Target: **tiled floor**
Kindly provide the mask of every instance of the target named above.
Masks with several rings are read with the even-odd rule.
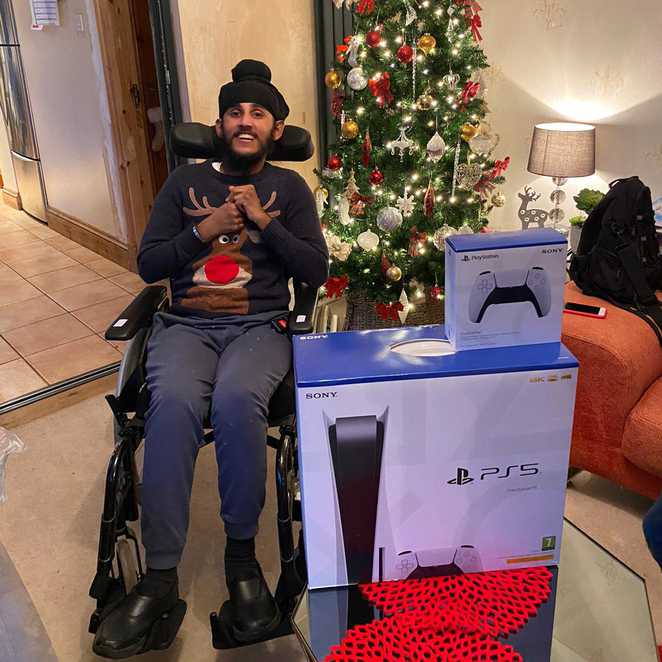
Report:
[[[95,603],[87,596],[95,565],[106,468],[113,444],[111,417],[107,404],[99,394],[67,407],[58,407],[51,413],[12,428],[25,444],[25,452],[10,456],[7,468],[7,501],[0,509],[0,539],[39,616],[59,661],[95,662],[86,625]],[[189,607],[179,634],[170,651],[142,655],[139,662],[303,662],[304,658],[293,636],[239,650],[217,652],[211,648],[208,614],[226,599],[223,574],[223,534],[218,515],[217,471],[213,448],[202,449],[197,462],[188,542],[180,570],[180,590]],[[576,477],[567,493],[566,517],[645,579],[658,635],[662,639],[662,573],[646,549],[640,522],[651,502],[585,472]],[[579,634],[595,631],[596,625],[624,634],[610,614],[614,607],[622,608],[626,597],[614,584],[613,567],[588,561],[582,566],[588,581],[608,588],[602,601],[576,610],[576,629]],[[278,573],[278,562],[272,452],[268,452],[270,461],[267,500],[257,541],[258,554],[269,582],[274,586]],[[615,657],[598,637],[581,645],[594,647],[595,655],[579,655],[569,647],[555,650],[551,662],[641,662],[648,657]],[[2,615],[2,593],[8,583],[0,566],[0,619]]]
[[[106,342],[102,337],[106,328],[145,285],[138,276],[55,232],[22,212],[0,205],[0,404],[49,385],[121,360],[122,346]]]

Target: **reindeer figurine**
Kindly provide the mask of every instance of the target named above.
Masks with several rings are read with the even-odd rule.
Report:
[[[530,224],[537,224],[539,228],[544,228],[549,215],[548,211],[541,209],[527,209],[528,204],[538,200],[541,196],[529,187],[524,187],[524,194],[520,193],[517,195],[522,201],[518,214],[522,224],[522,229],[529,229]]]
[[[249,298],[246,286],[252,279],[252,262],[249,256],[242,254],[241,249],[248,239],[254,244],[261,243],[260,232],[244,228],[238,233],[221,235],[213,241],[211,252],[192,264],[194,272],[193,278],[194,286],[188,290],[185,297],[180,301],[180,305],[197,309],[236,314],[247,314],[249,310]],[[203,196],[202,205],[198,202],[194,189],[189,188],[189,198],[196,209],[184,208],[183,212],[192,217],[208,217],[218,208],[209,204],[208,198]],[[275,191],[263,209],[267,210],[275,203],[276,195]],[[280,211],[267,212],[273,218],[280,216]]]

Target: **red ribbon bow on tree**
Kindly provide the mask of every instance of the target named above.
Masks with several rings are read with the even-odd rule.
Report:
[[[394,97],[391,91],[390,82],[390,74],[386,72],[377,77],[369,80],[368,85],[370,91],[376,99],[377,105],[382,109],[385,105],[389,107],[394,100]]]
[[[495,187],[492,181],[503,174],[507,169],[510,163],[510,157],[508,156],[503,161],[497,160],[493,168],[481,178],[481,180],[474,186],[474,190],[480,193],[484,197],[493,190]]]
[[[473,16],[470,22],[470,26],[474,39],[477,43],[482,40],[482,36],[479,30],[482,26],[482,21],[480,16],[476,12]]]
[[[502,175],[506,171],[509,166],[510,162],[510,156],[507,156],[503,161],[499,160],[496,161],[493,169],[491,173],[491,178],[494,179]]]
[[[479,30],[482,26],[482,21],[478,13],[483,9],[476,0],[455,0],[455,4],[464,8],[465,18],[468,28],[469,26],[477,44],[482,38]]]
[[[468,81],[465,86],[461,94],[461,104],[463,111],[470,101],[477,95],[480,90],[480,83],[476,82]]]
[[[376,306],[376,311],[381,320],[389,320],[398,321],[399,319],[398,312],[400,312],[405,308],[401,302],[394,302],[390,304],[378,303]]]
[[[340,298],[349,284],[349,277],[346,275],[338,277],[334,276],[328,278],[325,284],[326,293],[328,298]]]
[[[357,13],[361,15],[370,14],[375,10],[375,0],[360,0],[356,9]]]
[[[336,45],[336,60],[341,64],[345,62],[347,52],[349,49],[349,44],[352,38],[351,35],[344,38],[344,44]]]

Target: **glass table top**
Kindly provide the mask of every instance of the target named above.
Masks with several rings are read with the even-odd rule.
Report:
[[[551,647],[551,662],[658,662],[657,651],[645,583],[642,578],[566,519],[564,527],[559,570],[552,568],[551,597],[522,630],[502,641],[516,648],[525,661],[542,662],[548,658]],[[321,589],[305,592],[293,616],[294,629],[308,658],[315,662],[323,660],[331,647],[340,643],[349,627],[379,618],[379,612],[363,598],[356,587],[334,589]]]

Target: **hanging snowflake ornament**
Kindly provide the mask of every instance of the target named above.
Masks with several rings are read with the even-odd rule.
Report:
[[[446,144],[437,130],[428,143],[426,149],[429,159],[436,163],[443,157],[447,149]]]
[[[390,142],[387,147],[390,151],[391,155],[394,155],[397,149],[399,152],[400,160],[404,161],[404,154],[408,149],[410,153],[415,149],[416,143],[406,135],[408,128],[403,126],[400,129],[400,134],[396,140]]]
[[[412,195],[408,195],[406,191],[405,191],[402,196],[398,197],[396,206],[405,217],[409,217],[413,214],[415,207],[415,197]]]

